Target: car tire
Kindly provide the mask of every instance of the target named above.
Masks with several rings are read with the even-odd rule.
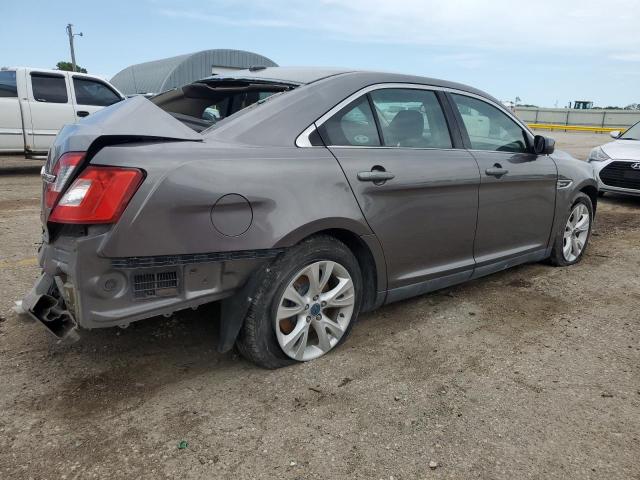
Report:
[[[578,263],[583,257],[588,245],[590,239],[594,216],[592,203],[590,197],[583,193],[579,193],[564,216],[563,223],[563,227],[559,230],[553,243],[551,255],[549,259],[550,263],[555,266],[568,266]],[[567,256],[567,246],[576,235],[576,231],[581,230],[575,228],[575,220],[577,211],[583,212],[583,216],[588,214],[588,223],[587,230],[577,234],[582,236],[582,248],[578,251],[571,249],[571,253]]]
[[[358,261],[346,245],[333,237],[322,235],[309,238],[288,249],[260,272],[255,293],[236,343],[238,351],[247,359],[264,368],[273,369],[316,358],[333,349],[345,341],[359,314],[363,296],[363,281]],[[311,310],[320,308],[321,298],[338,290],[342,280],[346,286],[349,276],[353,286],[348,292],[353,298],[339,295],[335,303],[354,301],[351,307],[333,307],[333,302],[322,309],[321,313],[309,320]],[[338,273],[324,284],[325,293],[318,295],[318,300],[313,300],[310,278],[300,273],[317,265],[321,270],[318,278],[329,271]],[[278,320],[282,315],[279,309],[298,308],[296,303],[291,302],[291,307],[287,306],[291,287],[302,294],[302,299],[310,299],[312,304],[305,303],[308,309],[282,320]],[[291,350],[288,355],[283,349],[288,344],[283,340],[288,335],[295,335],[299,327],[303,329],[306,320],[308,333],[298,344],[298,352],[310,350],[310,354],[293,358]],[[340,337],[331,333],[336,325],[332,323],[324,329],[324,320],[329,321],[331,315],[341,316],[340,322],[346,322],[344,312],[352,312],[346,323],[341,323]],[[330,349],[320,354],[320,332],[323,328],[330,338]],[[292,330],[283,332],[282,321]],[[312,344],[314,334],[318,340],[318,346]],[[309,347],[302,347],[302,341],[309,342]],[[310,282],[305,292],[305,278]]]

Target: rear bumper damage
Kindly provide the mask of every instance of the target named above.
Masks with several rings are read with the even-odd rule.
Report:
[[[231,348],[246,312],[249,280],[253,272],[278,254],[279,250],[122,258],[113,259],[99,256],[100,247],[107,233],[99,227],[90,227],[87,235],[61,235],[53,242],[44,244],[38,256],[43,273],[32,289],[23,299],[23,308],[58,338],[77,339],[79,330],[118,326],[125,327],[135,321],[161,315],[167,316],[177,311],[216,301],[228,299],[223,304],[220,330],[224,338],[219,338],[219,350]]]
[[[61,280],[60,277],[53,277],[47,274],[42,274],[31,290],[24,298],[22,302],[22,308],[26,312],[33,318],[43,324],[49,332],[60,339],[67,338],[71,340],[77,340],[79,337],[77,331],[77,324],[74,317],[67,307],[68,302],[63,298],[59,285]]]

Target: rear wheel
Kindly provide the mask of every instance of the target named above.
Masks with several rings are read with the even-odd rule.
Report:
[[[238,349],[243,356],[261,366],[268,368],[277,368],[297,362],[313,360],[327,353],[346,339],[360,310],[362,295],[362,279],[358,262],[351,252],[342,242],[326,236],[318,236],[305,241],[289,250],[266,270],[256,293],[237,342]]]
[[[586,249],[590,237],[593,220],[593,208],[590,198],[585,194],[580,193],[571,207],[566,218],[564,229],[558,233],[554,243],[550,260],[553,265],[560,266],[565,266],[572,265],[579,262],[582,258]]]

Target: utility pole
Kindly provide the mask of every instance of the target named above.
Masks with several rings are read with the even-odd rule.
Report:
[[[68,24],[66,28],[66,29],[69,39],[70,48],[72,64],[72,71],[76,73],[76,64],[74,46],[74,36],[83,36],[83,33],[75,34],[73,32],[73,26],[72,24]]]

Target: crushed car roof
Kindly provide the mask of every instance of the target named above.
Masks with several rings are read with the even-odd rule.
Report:
[[[256,67],[254,68],[234,71],[206,78],[200,81],[211,81],[228,79],[270,81],[274,81],[299,85],[308,84],[330,77],[344,75],[356,76],[371,83],[411,83],[457,89],[473,93],[498,102],[494,97],[479,89],[456,82],[428,77],[386,72],[320,67]]]
[[[295,84],[307,84],[332,76],[347,73],[353,70],[333,68],[315,67],[258,67],[247,69],[234,71],[208,77],[203,80],[213,80],[225,78],[267,80],[274,81],[278,81]]]

